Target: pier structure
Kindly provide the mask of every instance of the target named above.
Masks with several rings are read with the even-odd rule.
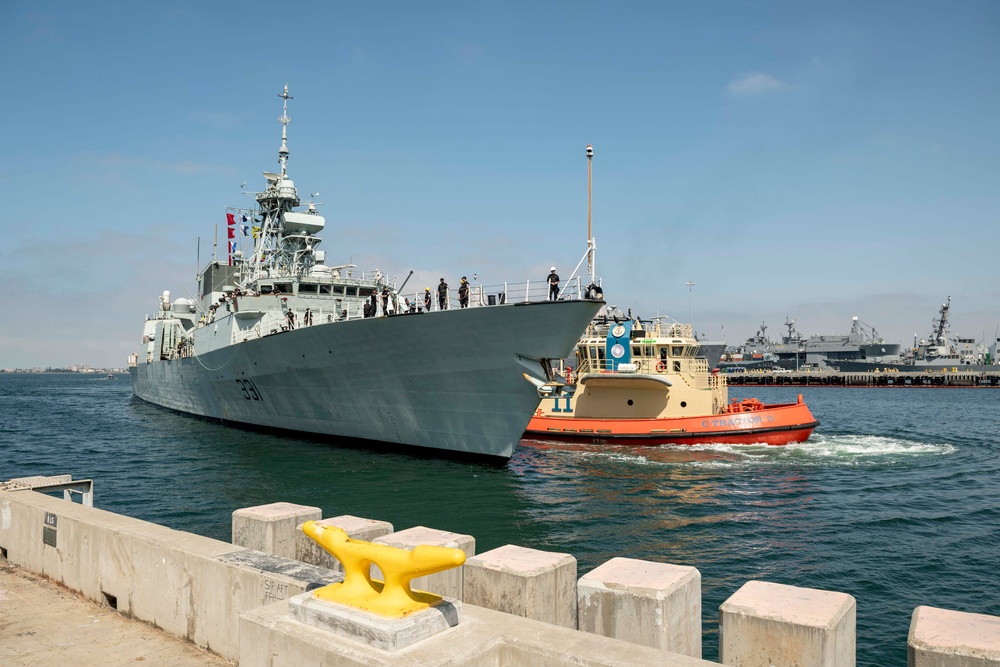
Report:
[[[796,387],[813,386],[876,387],[929,388],[933,387],[1000,388],[1000,372],[968,372],[957,366],[952,368],[921,372],[902,372],[892,369],[861,373],[811,369],[789,372],[777,372],[773,370],[750,370],[743,372],[725,373],[729,386],[783,386]]]
[[[618,664],[681,667],[717,665],[807,665],[849,667],[855,665],[856,600],[846,593],[749,581],[720,606],[720,664],[701,659],[701,575],[694,567],[617,557],[578,578],[573,556],[509,545],[477,555],[468,537],[424,527],[385,533],[386,523],[349,515],[317,520],[315,508],[279,503],[234,511],[234,544],[178,531],[31,490],[46,486],[40,477],[34,482],[0,489],[0,559],[3,565],[46,578],[102,606],[245,667],[280,667],[305,664],[342,665],[572,665],[583,667]],[[428,567],[427,588],[450,580],[431,578],[457,572],[464,585],[450,604],[417,611],[396,619],[346,606],[333,621],[324,609],[317,622],[315,589],[346,581],[342,572],[273,552],[318,555],[297,545],[306,522],[322,522],[312,533],[329,534],[353,550],[344,563],[348,576],[370,580],[375,557],[397,579],[410,580],[418,568]],[[1000,667],[1000,617],[920,606],[913,613],[907,647],[910,667]],[[430,545],[428,560],[405,545],[424,538],[446,544]],[[413,633],[414,624],[402,625],[413,614],[439,615]],[[355,537],[365,531],[378,534],[378,545]],[[5,619],[19,613],[0,598]],[[444,555],[451,568],[432,575]]]

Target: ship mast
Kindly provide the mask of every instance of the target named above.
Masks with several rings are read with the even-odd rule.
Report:
[[[284,99],[282,116],[278,119],[282,126],[282,137],[281,146],[279,150],[279,164],[281,168],[281,176],[283,179],[287,177],[287,173],[286,169],[289,152],[287,145],[287,125],[292,121],[287,115],[287,101],[294,98],[288,94],[288,87],[286,83],[283,90],[283,93],[278,95]]]
[[[933,320],[932,322],[935,328],[933,334],[933,345],[947,345],[948,314],[950,309],[950,294],[945,302],[942,306],[939,312],[939,318]]]
[[[593,150],[592,145],[588,144],[586,148],[586,153],[588,164],[588,231],[587,248],[588,271],[590,278],[590,284],[595,284],[594,250],[595,246],[594,239],[592,233],[592,166]]]
[[[286,83],[282,92],[277,95],[283,99],[283,113],[278,119],[282,126],[281,145],[278,152],[279,173],[263,172],[267,183],[265,190],[254,195],[259,205],[259,214],[254,218],[261,228],[255,246],[252,261],[252,274],[246,282],[253,282],[272,270],[289,271],[293,269],[294,252],[289,253],[283,240],[282,214],[300,204],[293,181],[288,178],[287,165],[289,154],[287,143],[287,127],[291,120],[287,112],[288,100],[293,99]]]

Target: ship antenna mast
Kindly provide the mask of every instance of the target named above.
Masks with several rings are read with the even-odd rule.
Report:
[[[592,231],[592,166],[593,150],[592,145],[588,144],[586,148],[586,154],[588,162],[588,248],[587,254],[588,262],[588,269],[591,284],[595,283],[594,250],[595,246]]]
[[[278,95],[284,99],[283,114],[278,120],[282,125],[282,142],[279,151],[279,162],[281,169],[281,175],[284,179],[287,175],[286,168],[289,152],[287,146],[287,125],[291,122],[291,118],[287,114],[287,104],[289,99],[294,99],[288,93],[288,87],[286,83],[283,90],[283,93]]]

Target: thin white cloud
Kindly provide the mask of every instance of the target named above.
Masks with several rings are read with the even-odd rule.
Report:
[[[40,41],[56,43],[62,42],[62,35],[56,27],[57,19],[55,15],[30,12],[24,17],[28,27],[26,32],[28,41]]]
[[[93,158],[87,163],[92,165],[97,164],[102,165],[109,169],[131,169],[138,168],[156,171],[164,171],[183,175],[213,173],[230,175],[236,172],[233,168],[211,163],[201,163],[187,160],[172,162],[136,156],[130,156],[117,153],[111,153]]]
[[[735,96],[747,96],[760,95],[779,91],[788,88],[788,84],[770,75],[762,73],[756,72],[745,75],[730,82],[726,88],[727,92]]]
[[[192,114],[192,119],[198,122],[212,127],[229,129],[239,127],[246,121],[250,119],[252,115],[248,113],[218,112],[202,111]]]
[[[465,41],[458,45],[457,51],[459,60],[463,65],[468,66],[474,65],[482,59],[486,51],[485,46],[479,42],[471,41]]]

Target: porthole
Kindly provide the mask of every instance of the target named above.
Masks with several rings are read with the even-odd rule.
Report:
[[[687,404],[686,405],[686,401],[681,401],[680,403],[680,407],[685,408]]]
[[[633,400],[631,399],[630,398],[627,402],[628,405],[631,406],[633,405]]]

